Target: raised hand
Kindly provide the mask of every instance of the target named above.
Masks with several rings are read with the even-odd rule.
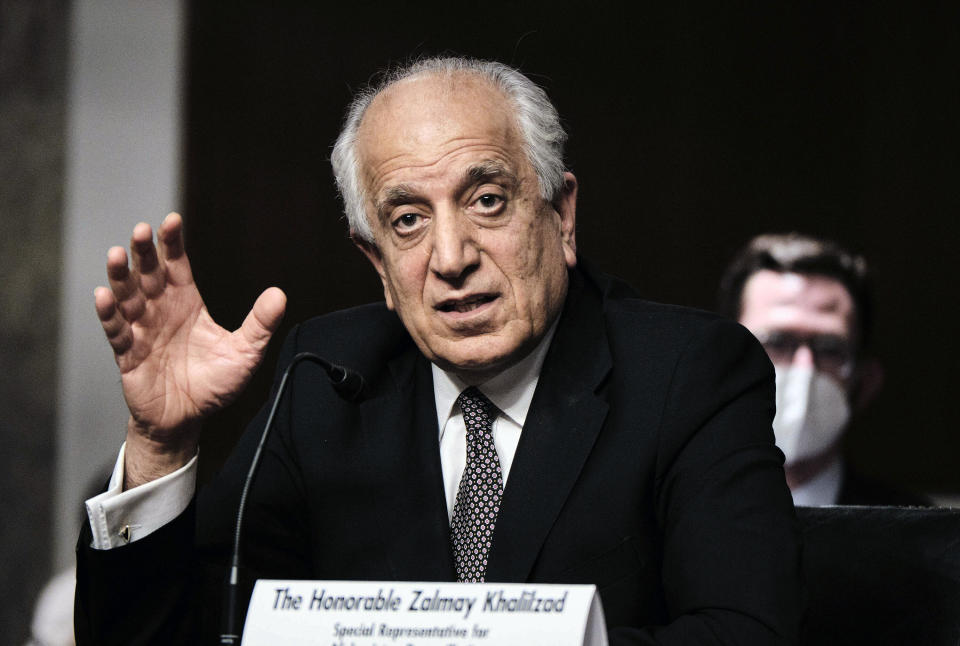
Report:
[[[131,416],[128,424],[125,479],[127,488],[161,477],[185,464],[195,453],[201,419],[231,402],[242,391],[261,362],[269,339],[278,327],[284,313],[286,298],[282,291],[272,287],[262,293],[239,329],[230,333],[212,320],[196,287],[184,248],[182,218],[171,212],[157,231],[158,246],[154,246],[151,227],[141,222],[134,229],[130,245],[130,263],[123,247],[113,247],[108,251],[107,272],[110,286],[95,289],[95,308],[120,369],[124,394]]]

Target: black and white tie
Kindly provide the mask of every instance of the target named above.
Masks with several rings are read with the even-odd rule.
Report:
[[[497,408],[474,386],[463,391],[458,398],[457,402],[462,412],[466,430],[467,458],[457,495],[451,522],[451,537],[458,580],[462,582],[480,582],[484,581],[493,532],[503,491],[503,478],[500,464],[492,436],[492,427]]]

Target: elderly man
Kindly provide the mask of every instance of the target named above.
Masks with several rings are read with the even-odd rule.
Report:
[[[724,314],[737,319],[761,341],[775,367],[777,383],[777,412],[773,423],[777,443],[786,456],[785,473],[796,506],[846,505],[924,505],[925,500],[856,473],[842,458],[841,441],[853,411],[867,405],[879,389],[882,373],[879,364],[864,353],[871,327],[871,309],[865,260],[828,241],[794,233],[781,235],[765,234],[756,237],[734,258],[721,281],[720,306]]]
[[[304,322],[286,340],[280,366],[305,349],[350,367],[366,378],[359,403],[338,396],[318,367],[301,363],[292,374],[250,496],[243,548],[246,593],[255,577],[595,583],[600,589],[612,643],[675,644],[793,644],[799,624],[798,536],[778,452],[770,428],[774,394],[772,370],[759,345],[745,330],[712,315],[645,303],[624,284],[590,270],[575,252],[576,178],[561,165],[565,134],[545,93],[521,74],[500,64],[460,59],[429,59],[395,72],[354,102],[334,151],[333,163],[353,238],[383,280],[385,301]],[[255,420],[216,481],[193,497],[197,442],[201,418],[235,398],[256,368],[285,308],[279,289],[264,291],[239,330],[231,334],[212,322],[192,281],[177,215],[170,215],[158,229],[158,251],[145,223],[134,228],[130,268],[123,248],[109,250],[109,287],[96,290],[96,308],[117,358],[131,417],[110,490],[87,502],[91,523],[80,539],[77,625],[81,643],[190,642],[217,622],[220,583],[239,491],[267,413]]]

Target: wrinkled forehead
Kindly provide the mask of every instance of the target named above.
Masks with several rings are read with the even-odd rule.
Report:
[[[787,272],[783,273],[765,269],[752,274],[744,285],[741,307],[741,322],[748,327],[773,328],[819,329],[836,333],[851,334],[855,332],[855,309],[852,296],[842,282],[828,276]]]

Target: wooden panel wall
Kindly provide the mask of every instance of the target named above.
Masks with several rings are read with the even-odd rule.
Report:
[[[602,3],[586,3],[577,11],[547,2],[425,3],[382,3],[358,0],[334,9],[314,3],[196,3],[191,16],[186,171],[189,241],[199,279],[215,316],[235,326],[261,289],[275,283],[291,296],[286,327],[295,320],[380,297],[379,282],[347,240],[327,161],[350,93],[383,65],[415,55],[449,52],[494,58],[517,65],[547,88],[565,119],[570,133],[569,162],[581,182],[578,242],[583,253],[637,285],[654,300],[712,308],[718,275],[731,254],[755,233],[796,230],[833,237],[867,256],[875,270],[879,317],[875,350],[888,369],[884,397],[859,420],[848,441],[854,460],[870,473],[928,491],[960,491],[959,444],[949,402],[954,401],[956,346],[952,306],[956,291],[957,133],[956,10],[889,3],[854,6],[807,2],[765,3],[733,9],[725,3],[640,3],[640,15]],[[208,446],[216,452],[263,398],[269,375],[262,375],[247,402],[211,424]]]

